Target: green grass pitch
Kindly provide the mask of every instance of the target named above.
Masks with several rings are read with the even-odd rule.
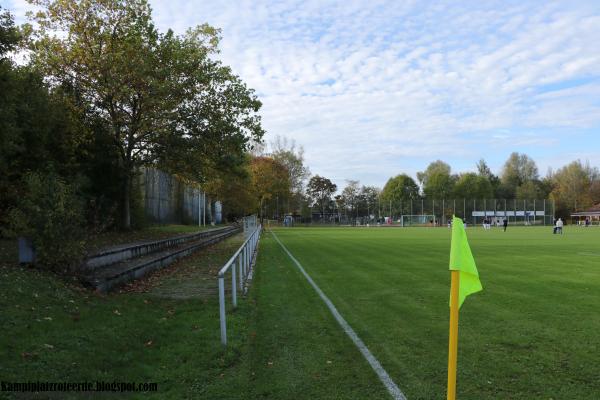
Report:
[[[218,302],[216,295],[197,290],[217,282],[207,278],[221,267],[241,243],[241,237],[231,239],[185,259],[149,280],[152,289],[143,293],[124,291],[100,296],[47,273],[15,265],[16,249],[13,242],[0,241],[0,381],[97,381],[158,382],[158,393],[131,394],[130,398],[173,399],[275,399],[279,400],[318,399],[391,399],[383,385],[302,274],[268,231],[262,235],[255,273],[248,295],[239,299],[239,309],[233,310],[228,296],[228,347],[220,345]],[[564,236],[552,235],[551,228],[509,227],[508,231],[468,228],[467,232],[485,291],[467,297],[460,314],[458,400],[599,399],[600,388],[600,229],[566,227]],[[450,232],[447,228],[298,228],[273,230],[333,303],[410,400],[445,399],[447,354]],[[58,398],[88,398],[82,393],[57,393]],[[19,394],[3,392],[0,398],[20,398]]]
[[[458,399],[597,399],[600,394],[600,361],[599,357],[600,331],[600,229],[566,227],[564,235],[553,235],[551,227],[509,227],[507,232],[497,229],[468,228],[467,233],[485,291],[468,297],[460,313],[459,344]],[[409,399],[445,399],[447,361],[449,276],[448,267],[450,232],[448,228],[358,228],[297,228],[275,230],[276,234],[335,305]]]

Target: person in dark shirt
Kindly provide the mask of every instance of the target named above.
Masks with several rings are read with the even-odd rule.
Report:
[[[506,231],[508,225],[508,221],[505,217],[503,220],[503,230]]]

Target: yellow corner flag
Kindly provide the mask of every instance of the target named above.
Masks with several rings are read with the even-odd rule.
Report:
[[[448,377],[447,400],[456,400],[456,393],[457,358],[458,350],[458,325],[459,309],[467,296],[482,290],[477,269],[468,242],[463,222],[461,219],[454,216],[452,226],[452,233],[449,270],[450,268],[451,274],[449,347],[448,370]]]
[[[459,271],[459,308],[461,307],[466,297],[467,296],[482,290],[482,286],[480,282],[478,273],[474,259],[467,240],[466,232],[464,228],[463,220],[454,216],[453,221],[449,269]]]

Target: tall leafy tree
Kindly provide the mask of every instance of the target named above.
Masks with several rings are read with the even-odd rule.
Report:
[[[579,161],[574,161],[558,170],[553,174],[554,188],[551,194],[551,198],[555,200],[557,209],[559,213],[566,214],[570,213],[571,211],[583,209],[593,204],[594,200],[594,190],[600,178],[598,169],[582,163]]]
[[[389,179],[385,185],[381,193],[381,200],[383,204],[382,206],[384,210],[386,210],[393,205],[393,207],[398,207],[400,203],[405,204],[411,200],[419,197],[419,188],[416,182],[411,177],[406,174],[401,174]]]
[[[159,34],[152,23],[150,7],[145,0],[119,1],[97,1],[81,2],[74,0],[30,0],[30,3],[43,8],[33,17],[40,28],[35,31],[32,46],[34,63],[56,82],[72,82],[78,89],[87,104],[92,106],[91,112],[106,120],[111,128],[115,144],[118,148],[120,165],[123,171],[123,227],[130,228],[130,189],[134,168],[151,156],[151,149],[159,135],[166,130],[167,114],[175,109],[177,103],[169,94],[178,77],[170,75],[168,59],[161,59]]]
[[[52,172],[72,181],[80,172],[81,148],[89,138],[77,115],[72,110],[70,96],[65,87],[58,87],[50,90],[39,72],[29,66],[17,66],[10,60],[9,53],[21,45],[21,33],[15,26],[11,14],[0,11],[0,220],[4,219],[9,208],[14,207],[23,194],[25,187],[24,176],[31,172]]]
[[[534,160],[525,154],[521,154],[517,152],[513,152],[504,164],[501,175],[501,187],[499,188],[501,196],[507,198],[512,198],[516,197],[518,188],[526,183],[538,180],[538,169]],[[530,191],[532,185],[528,185],[528,188],[523,188],[522,191]]]
[[[493,197],[494,193],[492,186],[488,178],[485,176],[473,173],[464,173],[460,174],[454,188],[454,195],[456,198],[473,199],[488,199]]]
[[[500,178],[492,172],[484,159],[480,159],[476,165],[479,176],[487,178],[490,183],[495,194],[497,189],[500,185]]]
[[[327,178],[316,175],[309,180],[307,187],[307,194],[318,204],[321,211],[321,215],[324,216],[325,210],[328,206],[331,201],[332,195],[337,191],[337,186],[332,181]]]
[[[361,210],[364,214],[370,218],[370,215],[374,214],[378,207],[379,197],[380,199],[381,190],[374,186],[362,186],[359,194]]]
[[[130,194],[133,175],[138,166],[162,162],[185,174],[191,170],[194,162],[204,170],[243,163],[242,154],[250,134],[259,139],[262,134],[258,117],[254,114],[261,105],[244,84],[225,67],[211,60],[210,56],[216,52],[219,41],[219,31],[207,25],[202,25],[187,31],[185,35],[178,36],[169,31],[165,34],[159,33],[153,24],[150,7],[146,0],[96,0],[88,1],[66,0],[27,0],[42,9],[33,17],[40,27],[34,31],[32,44],[33,62],[44,71],[53,83],[70,82],[88,106],[87,112],[105,121],[111,130],[123,176],[122,191],[122,225],[127,229],[130,225]],[[201,159],[209,162],[198,163]]]
[[[265,209],[267,205],[272,205],[273,201],[278,199],[283,200],[289,194],[290,190],[289,174],[286,168],[282,164],[270,157],[260,156],[252,159],[250,166],[252,186],[255,194],[256,204],[258,205],[261,218],[265,218]]]
[[[290,199],[288,210],[290,212],[297,212],[301,209],[304,198],[303,194],[306,182],[310,174],[308,167],[304,164],[304,150],[302,146],[297,147],[294,140],[289,141],[286,137],[277,136],[271,144],[272,150],[271,156],[287,168],[289,175],[290,184],[291,188]]]
[[[176,44],[186,65],[185,73],[189,78],[189,84],[185,89],[187,99],[178,105],[176,118],[172,121],[167,132],[162,138],[156,149],[160,165],[173,172],[185,175],[196,181],[203,183],[240,168],[246,161],[245,155],[252,145],[252,141],[259,141],[264,133],[257,113],[262,104],[248,87],[226,66],[208,59],[202,53],[198,53],[195,44],[205,28],[199,31],[188,32],[187,36],[178,40],[166,35]]]
[[[300,194],[303,190],[307,180],[310,175],[310,170],[304,163],[304,148],[301,146],[296,146],[295,140],[289,140],[285,137],[277,136],[271,144],[272,151],[271,156],[276,160],[283,164],[288,169],[290,177],[290,183],[293,191]]]
[[[342,191],[341,196],[343,203],[348,214],[353,218],[358,217],[357,213],[360,201],[360,196],[361,192],[359,180],[347,180],[346,185]]]
[[[441,199],[450,197],[453,191],[453,187],[456,179],[451,174],[451,170],[450,165],[438,159],[437,161],[430,163],[425,171],[417,173],[417,176],[422,186],[423,194],[427,197],[435,199]]]
[[[15,25],[13,16],[7,10],[3,10],[0,5],[0,62],[7,62],[8,60],[7,54],[16,49],[21,37],[21,35],[18,29]]]

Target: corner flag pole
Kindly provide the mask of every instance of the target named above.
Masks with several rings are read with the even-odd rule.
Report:
[[[449,340],[448,376],[447,395],[447,400],[456,400],[456,383],[457,367],[458,333],[459,307],[459,284],[460,270],[451,270],[451,283],[450,306],[450,317]]]

